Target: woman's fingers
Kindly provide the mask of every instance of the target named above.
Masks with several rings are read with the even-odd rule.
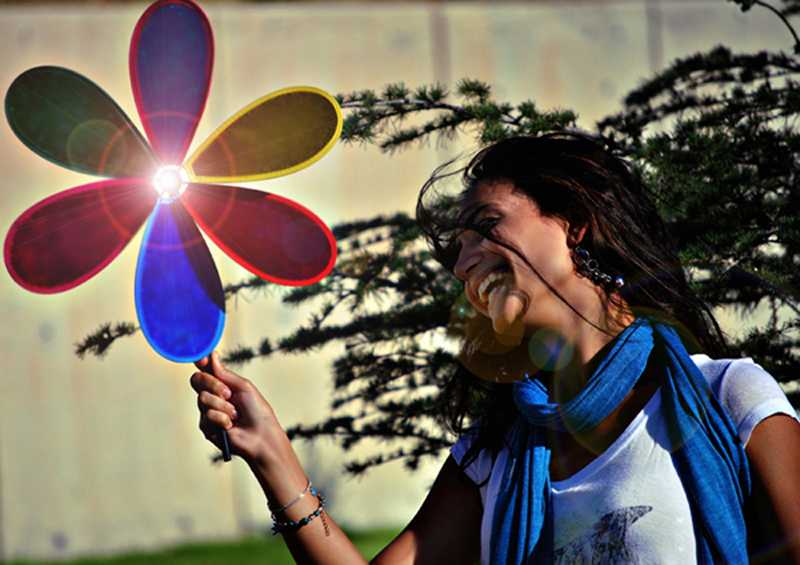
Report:
[[[215,376],[204,371],[193,373],[189,383],[198,395],[198,406],[202,414],[206,409],[214,409],[219,410],[225,413],[232,419],[237,418],[236,407],[230,401],[233,396],[233,391],[223,382]]]
[[[201,415],[200,426],[205,432],[206,428],[213,430],[218,427],[227,430],[233,429],[233,421],[229,414],[223,411],[217,410],[207,410]]]
[[[216,382],[212,386],[215,393],[220,394],[227,400],[233,402],[248,419],[258,419],[262,417],[274,417],[270,406],[252,382],[238,375],[224,366],[217,352],[213,352],[210,357],[210,369],[204,366],[204,370],[213,370],[213,374],[217,381],[222,384],[222,388],[217,388]]]
[[[194,364],[198,369],[203,370],[210,362],[210,356],[208,356],[194,362]]]
[[[200,414],[200,428],[206,438],[220,448],[220,430],[226,430],[231,444],[237,454],[248,460],[264,459],[277,448],[285,450],[285,436],[270,405],[251,382],[226,368],[217,353],[213,352],[209,357],[200,360],[195,363],[199,370],[191,376],[190,382],[197,395],[197,401]]]
[[[214,367],[206,358],[195,363],[201,370],[193,374],[190,379],[190,384],[197,394],[197,402],[200,413],[200,428],[208,440],[216,441],[219,428],[230,430],[233,426],[233,422],[239,416],[236,408],[229,400],[233,395],[232,391],[225,383],[210,372]],[[217,369],[226,371],[219,362],[217,357]]]
[[[230,388],[222,381],[212,374],[202,371],[194,373],[189,380],[192,387],[198,394],[204,391],[207,391],[218,396],[225,399],[229,399],[232,395]]]
[[[202,391],[198,396],[198,405],[201,411],[213,410],[224,413],[231,420],[235,420],[238,415],[236,408],[233,404],[223,399],[216,395],[212,394],[207,391]]]

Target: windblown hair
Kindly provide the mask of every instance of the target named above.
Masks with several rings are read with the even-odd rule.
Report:
[[[713,357],[724,356],[726,349],[724,339],[709,309],[691,289],[677,251],[662,219],[639,177],[626,162],[587,137],[575,134],[556,133],[532,137],[512,137],[480,150],[463,170],[447,173],[437,170],[421,190],[417,207],[417,219],[436,259],[452,273],[458,256],[457,235],[466,229],[476,228],[458,223],[457,203],[481,182],[508,181],[534,201],[544,214],[566,220],[570,226],[587,226],[581,245],[599,264],[602,271],[614,278],[621,277],[627,282],[617,295],[607,289],[609,300],[623,299],[633,312],[661,318],[678,329],[690,352],[702,351]],[[466,421],[482,416],[482,428],[479,437],[493,434],[507,427],[516,417],[509,386],[484,384],[462,367],[458,376],[448,386],[451,413],[447,417],[453,430],[460,434]],[[455,202],[443,200],[437,188],[445,178],[461,174],[462,190]],[[498,447],[493,438],[475,443]],[[522,250],[512,250],[526,261]],[[475,406],[476,395],[485,400]],[[502,245],[489,234],[480,234]],[[549,287],[559,298],[558,289]],[[527,262],[535,273],[537,267]]]

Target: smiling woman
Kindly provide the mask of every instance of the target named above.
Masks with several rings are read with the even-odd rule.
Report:
[[[422,191],[417,215],[438,260],[464,282],[466,296],[483,319],[491,318],[493,332],[465,330],[461,355],[463,379],[453,406],[471,406],[467,399],[486,390],[475,378],[491,381],[489,409],[480,414],[455,411],[452,426],[463,433],[452,454],[466,474],[479,486],[484,504],[482,523],[482,561],[518,563],[535,554],[548,563],[639,561],[665,563],[747,562],[747,546],[764,549],[764,534],[786,554],[787,542],[798,529],[798,514],[792,511],[779,533],[745,529],[752,506],[751,479],[761,510],[773,505],[763,500],[762,476],[750,473],[764,444],[750,439],[774,426],[784,426],[792,443],[800,436],[793,410],[773,379],[749,361],[711,360],[725,355],[725,342],[709,309],[693,294],[664,225],[640,181],[626,163],[592,141],[579,136],[558,134],[507,139],[481,151],[464,170],[458,210],[438,208],[439,186],[449,174],[435,175]],[[768,486],[796,498],[798,481],[782,479]],[[718,421],[702,425],[702,435],[684,420],[711,413]],[[486,345],[485,340],[509,341],[518,344],[509,350]],[[797,469],[797,457],[789,457],[776,468]],[[756,523],[776,523],[768,510]],[[704,436],[708,438],[689,448],[683,441]],[[479,423],[465,431],[462,424],[468,416]],[[711,506],[723,517],[708,518]]]
[[[747,563],[749,559],[780,556],[800,564],[800,425],[776,381],[752,361],[725,359],[725,343],[707,307],[693,295],[657,210],[626,163],[588,139],[573,135],[510,138],[480,151],[462,173],[463,186],[453,206],[442,207],[437,188],[445,174],[436,174],[419,195],[418,219],[436,258],[462,280],[471,309],[461,307],[463,343],[460,376],[454,388],[452,426],[462,434],[420,510],[405,530],[373,562],[382,564],[490,563],[500,565],[531,563]],[[364,561],[325,509],[325,498],[313,488],[268,403],[250,382],[227,370],[214,354],[192,377],[201,412],[201,428],[209,439],[218,443],[217,426],[227,429],[235,452],[247,461],[264,490],[276,525],[298,563],[358,563]],[[481,411],[468,410],[482,394]]]

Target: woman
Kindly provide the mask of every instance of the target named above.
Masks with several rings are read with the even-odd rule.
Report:
[[[462,400],[473,393],[472,373],[491,382],[489,406],[455,445],[421,509],[406,529],[372,562],[401,563],[746,563],[749,555],[800,564],[800,425],[776,382],[749,360],[711,360],[724,354],[724,344],[711,315],[690,291],[656,210],[625,163],[579,135],[511,138],[481,151],[464,171],[460,205],[454,218],[426,203],[436,179],[423,188],[417,215],[439,261],[464,282],[465,294],[482,319],[490,322],[498,348],[486,348],[484,332],[467,329],[463,357]],[[192,385],[199,394],[202,431],[215,442],[215,425],[227,429],[235,452],[247,461],[264,490],[278,529],[299,563],[360,563],[364,561],[324,509],[268,404],[249,382],[224,368],[215,353],[210,360],[215,376],[203,370],[192,375]],[[466,415],[463,408],[454,415],[457,425]]]

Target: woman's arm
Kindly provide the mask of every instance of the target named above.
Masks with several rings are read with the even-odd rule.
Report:
[[[784,563],[800,565],[800,423],[788,415],[780,414],[766,418],[754,428],[745,450],[751,466],[756,519],[763,542],[758,550],[768,559],[755,561],[759,563]]]
[[[482,513],[482,503],[478,489],[464,474],[451,455],[446,461],[420,510],[403,532],[371,562],[375,565],[426,564],[435,565],[465,564],[470,565],[478,563],[480,559],[480,529]]]
[[[260,484],[271,508],[279,509],[292,503],[286,510],[275,515],[280,522],[297,522],[315,512],[319,505],[318,499],[308,493],[298,500],[298,496],[307,488],[308,480],[284,431],[279,424],[271,407],[252,383],[225,368],[215,351],[209,359],[203,359],[196,364],[200,370],[191,376],[191,385],[198,394],[198,405],[201,413],[200,427],[206,437],[219,446],[219,427],[227,431],[232,452],[245,460]],[[334,564],[349,565],[366,564],[365,560],[325,511],[300,529],[282,535],[296,562],[302,564]],[[210,360],[212,371],[207,373]]]
[[[296,500],[307,487],[308,481],[288,438],[278,422],[272,409],[252,383],[225,368],[214,352],[210,358],[196,363],[200,370],[191,376],[191,385],[197,393],[200,412],[200,428],[208,439],[218,445],[218,431],[220,427],[227,431],[232,451],[246,461],[263,489],[271,508],[279,508],[292,504],[275,517],[282,522],[296,522],[314,513],[319,507],[319,500],[308,493]],[[461,471],[452,459],[448,459],[420,511],[411,523],[373,562],[381,564],[427,564],[474,563],[478,560],[481,505],[478,489],[467,485]],[[297,563],[357,565],[366,561],[328,514],[327,510],[296,531],[283,533],[284,540]],[[207,372],[209,361],[214,373]]]

